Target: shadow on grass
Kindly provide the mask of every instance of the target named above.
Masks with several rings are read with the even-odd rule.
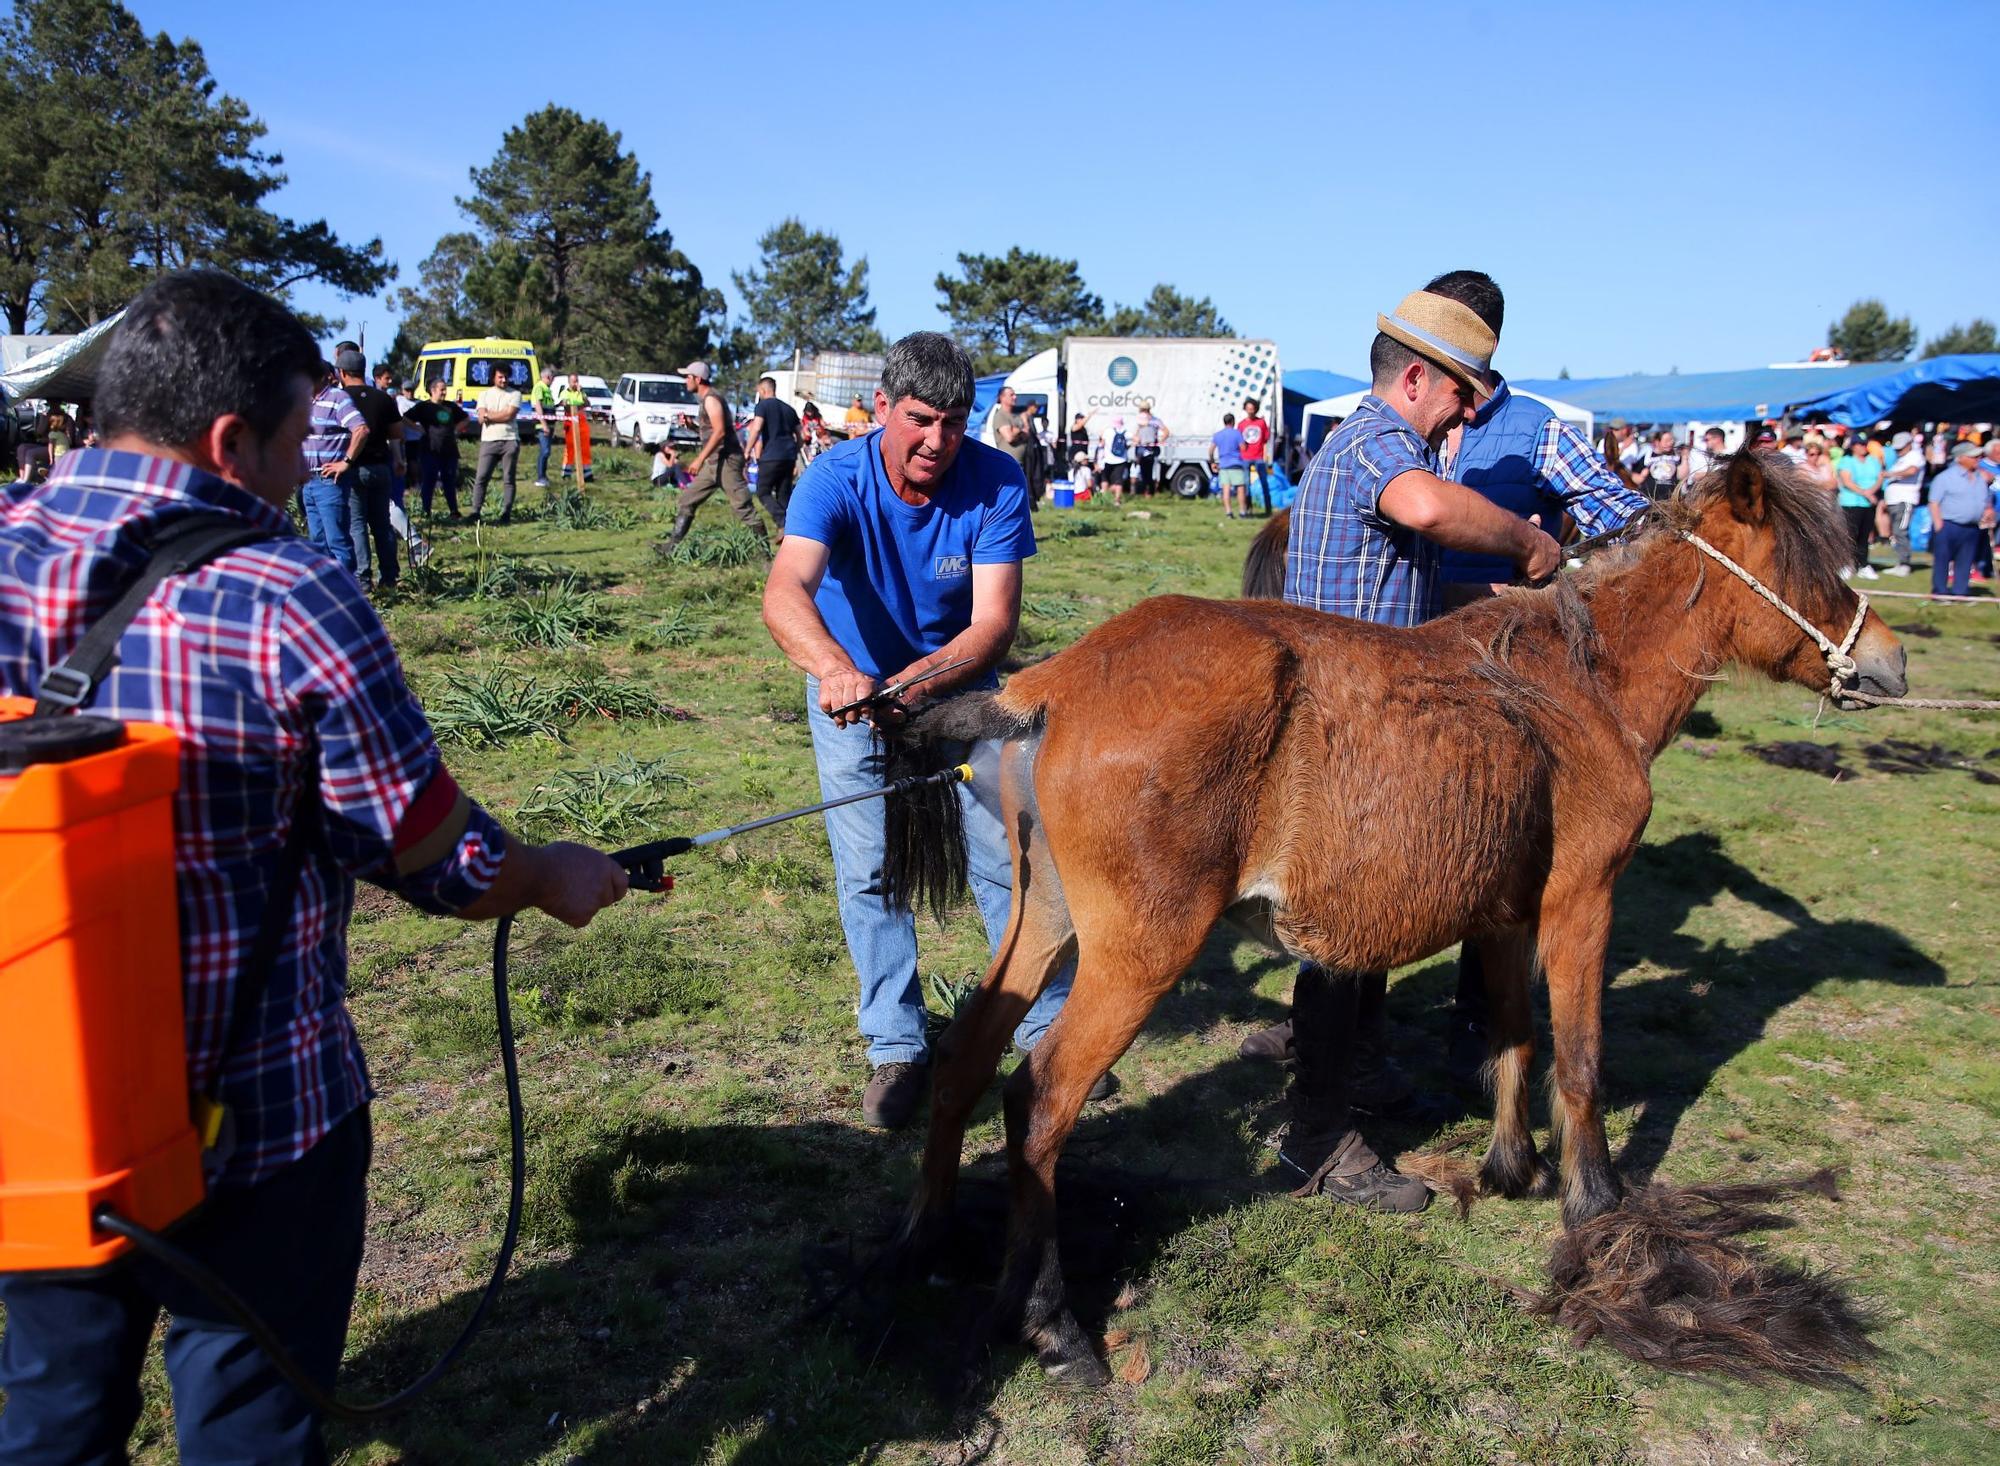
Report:
[[[963,1441],[970,1461],[995,1439],[994,1400],[1032,1361],[1004,1338],[983,1355],[979,1327],[997,1279],[1005,1231],[1005,1160],[988,1153],[966,1167],[945,1275],[875,1293],[841,1294],[840,1281],[893,1231],[914,1177],[920,1133],[886,1138],[846,1123],[674,1125],[602,1120],[535,1138],[529,1236],[568,1255],[519,1268],[485,1337],[431,1401],[377,1434],[413,1461],[523,1463],[557,1450],[585,1462],[693,1461],[719,1450],[746,1464],[871,1458],[889,1442]],[[1629,1180],[1651,1174],[1682,1118],[1718,1070],[1762,1036],[1773,1015],[1829,977],[1939,985],[1945,973],[1886,925],[1826,921],[1725,855],[1715,838],[1691,834],[1641,851],[1620,886],[1610,974],[1646,957],[1665,975],[1608,992],[1606,1072],[1611,1101],[1646,1105],[1619,1162]],[[1085,1112],[1059,1170],[1062,1254],[1072,1307],[1087,1332],[1101,1331],[1126,1281],[1145,1276],[1184,1229],[1274,1187],[1257,1134],[1277,1123],[1285,1077],[1276,1066],[1238,1060],[1219,1042],[1213,1062],[1155,1095],[1132,1094]],[[1155,1037],[1207,1032],[1220,1023],[1269,1022],[1284,1012],[1253,984],[1290,964],[1275,957],[1237,966],[1235,938],[1219,933],[1148,1025]],[[470,1300],[465,1292],[392,1325],[347,1366],[344,1393],[376,1392],[422,1368],[460,1324]],[[1452,962],[1433,962],[1393,988],[1390,1011],[1401,1050],[1441,1082],[1443,1015],[1456,981]],[[1784,926],[1744,946],[1712,944],[1681,932],[1691,913],[1728,892]],[[1369,1135],[1386,1152],[1424,1142],[1438,1122],[1371,1125]],[[1050,1408],[1092,1418],[1107,1406],[1055,1396]],[[996,1085],[975,1123],[993,1113]]]
[[[1874,980],[1909,986],[1942,986],[1945,970],[1891,926],[1861,920],[1820,921],[1809,907],[1725,854],[1717,836],[1698,832],[1641,848],[1617,886],[1604,996],[1604,1084],[1611,1107],[1640,1103],[1643,1109],[1616,1163],[1628,1182],[1649,1180],[1670,1147],[1681,1119],[1721,1069],[1762,1038],[1772,1018],[1825,980]],[[1389,1002],[1398,1051],[1441,1094],[1446,1088],[1442,1059],[1448,1009],[1456,990],[1456,963],[1436,961],[1393,985]],[[1784,930],[1744,943],[1706,941],[1683,930],[1692,914],[1726,893],[1785,926]],[[1467,1117],[1467,1109],[1458,1105],[1418,1126],[1384,1123],[1379,1137],[1391,1150],[1422,1143],[1432,1128]],[[1649,981],[1619,985],[1614,980],[1643,960],[1664,971]],[[1544,1065],[1551,1050],[1542,989],[1536,999],[1544,1007],[1536,1051]]]
[[[842,1287],[897,1224],[915,1176],[922,1129],[887,1137],[846,1123],[675,1125],[650,1120],[574,1135],[533,1135],[532,1112],[528,1243],[567,1247],[567,1258],[520,1266],[469,1358],[414,1412],[343,1443],[383,1440],[412,1461],[519,1463],[563,1447],[566,1460],[694,1462],[720,1447],[741,1463],[868,1459],[885,1443],[978,1435],[993,1398],[1031,1357],[1004,1337],[986,1355],[979,1329],[998,1278],[1005,1233],[1005,1158],[987,1154],[965,1168],[945,1275],[881,1290]],[[1128,1095],[1084,1114],[1058,1176],[1064,1199],[1060,1242],[1074,1310],[1087,1331],[1101,1331],[1126,1280],[1141,1275],[1184,1226],[1269,1190],[1261,1148],[1244,1140],[1246,1114],[1276,1102],[1284,1076],[1233,1056],[1153,1096]],[[470,1290],[393,1323],[343,1368],[343,1395],[377,1394],[421,1370],[462,1323]],[[1231,944],[1218,938],[1179,1001],[1154,1024],[1204,1028],[1217,1017],[1270,1021],[1280,1010],[1215,969],[1232,965]],[[1186,1174],[1187,1157],[1201,1157],[1203,1175]],[[998,1105],[995,1082],[980,1117]]]

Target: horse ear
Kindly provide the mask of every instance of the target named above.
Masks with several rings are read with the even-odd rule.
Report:
[[[1733,514],[1740,521],[1753,526],[1762,525],[1766,515],[1764,469],[1757,463],[1755,452],[1743,451],[1733,457],[1726,472],[1724,492]]]

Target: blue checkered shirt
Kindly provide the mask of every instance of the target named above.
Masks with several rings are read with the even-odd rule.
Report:
[[[1284,597],[1289,602],[1384,625],[1411,626],[1430,620],[1441,612],[1440,546],[1381,513],[1379,495],[1395,478],[1412,469],[1440,475],[1437,452],[1390,405],[1372,393],[1325,440],[1306,471],[1292,513]]]
[[[123,633],[114,670],[100,683],[89,712],[168,725],[180,738],[181,777],[173,812],[189,1090],[219,1090],[236,1123],[236,1148],[215,1179],[229,1184],[259,1181],[300,1156],[371,1095],[361,1051],[346,1004],[347,932],[357,875],[437,914],[461,910],[492,885],[505,851],[505,831],[454,785],[384,627],[351,574],[293,531],[285,512],[192,466],[131,452],[85,449],[66,453],[45,485],[17,483],[0,490],[0,694],[28,697],[145,564],[148,533],[193,511],[218,510],[267,531],[271,538],[228,551],[191,573],[166,580]],[[286,902],[285,936],[261,997],[234,1049],[222,1051],[245,961],[274,902]],[[316,780],[321,814],[296,892],[276,888],[300,802]]]

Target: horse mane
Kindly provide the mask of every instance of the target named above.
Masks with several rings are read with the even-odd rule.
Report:
[[[1708,512],[1726,496],[1733,457],[1695,482],[1686,494],[1654,504],[1627,525],[1627,536],[1618,548],[1601,551],[1580,570],[1559,577],[1551,592],[1513,587],[1469,609],[1468,621],[1486,622],[1476,640],[1484,674],[1493,680],[1489,667],[1506,666],[1513,641],[1527,627],[1548,627],[1560,636],[1572,663],[1581,673],[1592,674],[1602,643],[1590,606],[1599,586],[1634,566],[1661,542],[1696,531]],[[1849,560],[1845,530],[1826,493],[1780,454],[1761,454],[1754,461],[1762,477],[1765,511],[1772,530],[1774,570],[1772,589],[1808,617],[1822,621],[1838,619],[1844,588],[1840,573]],[[1703,558],[1682,609],[1690,609],[1704,588],[1710,564]]]

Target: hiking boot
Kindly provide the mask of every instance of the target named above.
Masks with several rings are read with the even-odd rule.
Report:
[[[872,1127],[891,1130],[900,1129],[909,1124],[921,1106],[929,1086],[929,1066],[927,1062],[889,1062],[875,1068],[863,1097],[862,1108],[864,1122]]]
[[[1295,1056],[1292,1020],[1288,1019],[1246,1037],[1239,1046],[1239,1057],[1277,1061],[1291,1061]]]
[[[1421,1180],[1405,1176],[1382,1163],[1356,1129],[1328,1130],[1306,1135],[1289,1134],[1280,1152],[1280,1167],[1290,1179],[1303,1180],[1291,1193],[1295,1197],[1325,1196],[1334,1201],[1380,1212],[1407,1214],[1421,1212],[1429,1203],[1430,1191]]]

